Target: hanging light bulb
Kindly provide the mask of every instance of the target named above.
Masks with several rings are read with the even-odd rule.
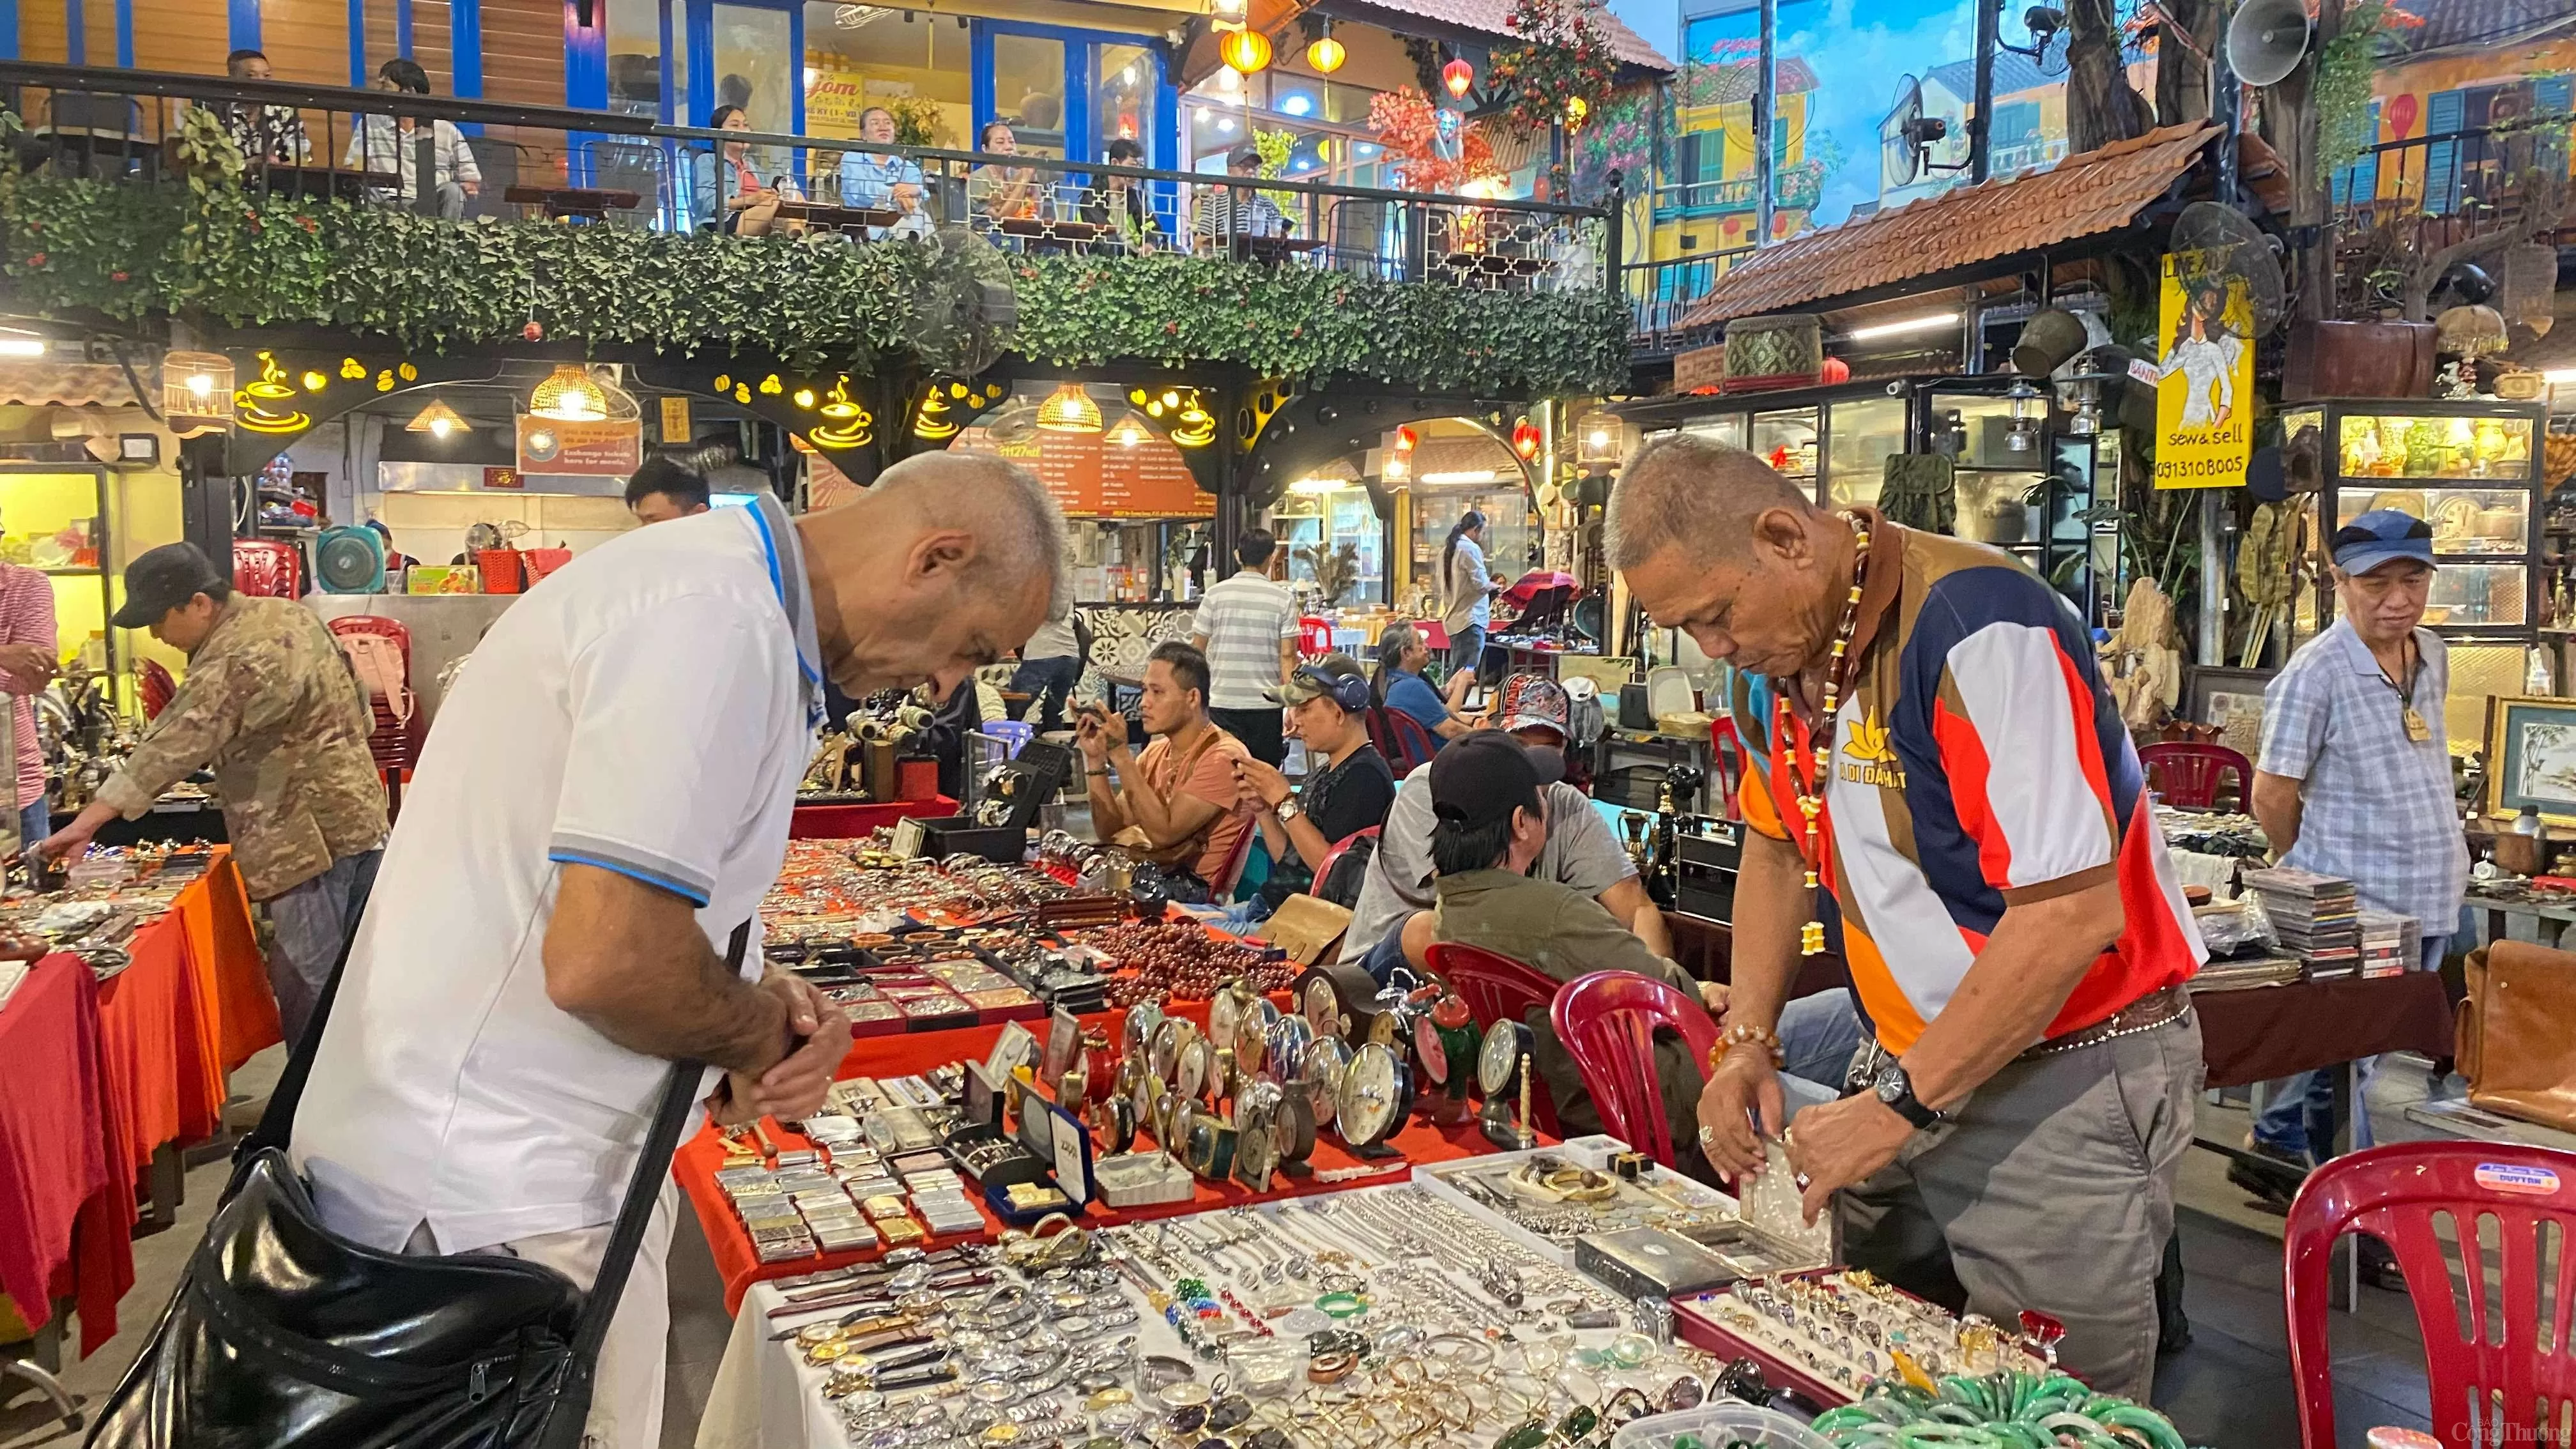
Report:
[[[406,425],[406,432],[427,432],[442,440],[460,432],[470,431],[467,421],[443,400],[435,399]]]
[[[1452,59],[1443,66],[1441,72],[1444,86],[1454,98],[1464,98],[1474,84],[1475,74],[1473,66],[1461,56]]]
[[[1331,36],[1328,22],[1323,33],[1307,47],[1306,56],[1309,66],[1319,74],[1331,74],[1341,68],[1346,58],[1345,46]]]
[[[531,415],[556,421],[575,422],[604,420],[609,413],[606,395],[581,364],[564,363],[556,366],[548,378],[540,382],[532,392],[529,409]]]
[[[1125,449],[1135,449],[1151,439],[1151,432],[1130,412],[1107,435],[1107,440]]]
[[[1080,383],[1068,381],[1060,384],[1039,408],[1036,426],[1043,431],[1082,434],[1100,434],[1104,428],[1100,408],[1088,396]]]
[[[1267,36],[1257,29],[1246,28],[1227,35],[1220,45],[1220,54],[1224,61],[1235,70],[1246,75],[1260,72],[1269,66],[1272,56],[1272,46]]]

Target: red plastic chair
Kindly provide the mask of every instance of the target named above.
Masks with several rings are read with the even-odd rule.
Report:
[[[1501,1020],[1526,1021],[1530,1010],[1551,1007],[1560,989],[1560,983],[1524,963],[1486,949],[1462,943],[1435,943],[1426,950],[1426,966],[1465,1001],[1480,1029]],[[1533,1081],[1531,1126],[1550,1136],[1561,1136],[1553,1104],[1543,1082]]]
[[[1401,711],[1381,706],[1371,706],[1366,715],[1367,729],[1371,740],[1399,782],[1414,769],[1430,760],[1437,747],[1437,741],[1419,721]]]
[[[2285,1237],[2286,1309],[2303,1447],[2329,1449],[2336,1443],[2328,1321],[2331,1250],[2342,1233],[2366,1232],[2386,1243],[2402,1269],[2418,1318],[2436,1437],[2449,1449],[2480,1445],[2559,1443],[2558,1409],[2576,1395],[2576,1356],[2570,1355],[2571,1309],[2576,1309],[2576,1154],[2502,1143],[2426,1142],[2388,1145],[2337,1158],[2310,1174],[2289,1211]]]
[[[1356,831],[1330,847],[1326,856],[1312,873],[1313,891],[1319,895],[1326,884],[1331,880],[1334,869],[1354,845],[1361,839],[1379,839],[1382,826],[1371,826]]]
[[[1676,1160],[1655,1068],[1653,1035],[1661,1027],[1680,1033],[1695,1061],[1705,1061],[1720,1032],[1700,1004],[1660,981],[1626,972],[1594,972],[1564,986],[1552,999],[1551,1020],[1559,1040],[1571,1054],[1607,1132],[1671,1168]]]
[[[1325,619],[1302,616],[1299,620],[1300,638],[1299,652],[1304,659],[1316,659],[1333,651],[1332,627]]]
[[[2235,797],[2240,806],[2250,805],[2250,786],[2254,771],[2253,763],[2241,753],[2221,745],[2189,742],[2169,742],[2146,745],[2137,752],[2151,788],[2169,805],[2192,809],[2214,809],[2223,793],[2221,782],[2228,771],[2235,772]]]
[[[368,746],[388,789],[389,815],[398,813],[403,783],[416,767],[426,725],[416,704],[407,719],[398,717],[388,701],[369,692],[369,701],[375,725]],[[421,687],[413,667],[410,630],[402,622],[382,616],[348,615],[329,620],[327,626],[334,635],[375,634],[393,639],[403,655],[406,682],[416,698]]]

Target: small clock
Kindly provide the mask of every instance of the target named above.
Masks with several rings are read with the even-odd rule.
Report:
[[[1194,1105],[1201,1100],[1214,1066],[1214,1047],[1208,1038],[1193,1036],[1180,1054],[1173,1080],[1177,1097]]]
[[[1484,1035],[1478,1058],[1478,1085],[1487,1099],[1498,1099],[1516,1091],[1520,1073],[1524,1070],[1531,1047],[1532,1034],[1526,1024],[1506,1019],[1497,1021]]]
[[[1441,1030],[1431,1017],[1424,1015],[1414,1020],[1414,1045],[1416,1057],[1428,1085],[1435,1088],[1443,1087],[1450,1081],[1450,1063],[1441,1036]]]
[[[1353,1056],[1353,1049],[1338,1036],[1325,1036],[1314,1040],[1305,1051],[1302,1058],[1303,1078],[1319,1126],[1332,1125],[1337,1118],[1339,1093],[1344,1076]]]
[[[1143,1055],[1155,1032],[1165,1019],[1165,1013],[1159,1003],[1143,1002],[1130,1009],[1123,1024],[1121,1035],[1123,1054],[1131,1058]]]
[[[1186,1114],[1186,1162],[1193,1174],[1204,1179],[1221,1180],[1232,1174],[1239,1141],[1236,1126],[1207,1112]]]
[[[1231,1043],[1234,1039],[1243,1007],[1243,995],[1240,981],[1234,981],[1221,986],[1209,1001],[1208,1034],[1219,1041]]]
[[[1295,1083],[1302,1080],[1306,1071],[1305,1059],[1315,1038],[1312,1027],[1302,1015],[1282,1012],[1268,1028],[1263,1059],[1271,1076],[1282,1083]]]
[[[1278,1152],[1280,1170],[1293,1173],[1300,1171],[1314,1150],[1317,1138],[1317,1123],[1313,1095],[1301,1086],[1284,1089],[1278,1120]]]
[[[1275,1083],[1256,1082],[1242,1089],[1236,1100],[1234,1119],[1237,1132],[1233,1175],[1255,1192],[1266,1192],[1280,1158],[1278,1131],[1285,1095]]]
[[[1303,989],[1302,1011],[1314,1035],[1318,1038],[1343,1036],[1348,1026],[1331,979],[1319,974],[1309,978]]]
[[[1355,1150],[1365,1150],[1379,1146],[1398,1131],[1409,1113],[1413,1096],[1412,1072],[1396,1052],[1383,1044],[1371,1043],[1358,1048],[1343,1075],[1336,1106],[1342,1139]]]

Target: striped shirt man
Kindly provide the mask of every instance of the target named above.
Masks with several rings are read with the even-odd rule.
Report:
[[[52,582],[41,570],[16,564],[0,564],[0,643],[36,644],[52,654],[59,649]],[[43,753],[36,727],[32,698],[44,688],[43,680],[27,680],[0,670],[0,685],[11,697],[17,768],[16,808],[23,810],[46,797],[46,773]]]
[[[2206,955],[2151,811],[2135,751],[2108,695],[2080,618],[2039,576],[1990,548],[1872,521],[1870,556],[1852,651],[1858,661],[1851,694],[1841,702],[1820,824],[1822,882],[1838,911],[1842,948],[1864,1013],[1888,1053],[1904,1054],[1946,1005],[2009,904],[2117,880],[2125,913],[2124,933],[2095,962],[2046,1030],[2049,1037],[2105,1019],[2141,997],[2188,980]],[[1790,839],[1806,735],[1785,719],[1767,679],[1738,676],[1734,706],[1741,739],[1760,742],[1740,795],[1748,823],[1776,839]]]
[[[1282,683],[1281,643],[1294,643],[1301,635],[1292,591],[1255,569],[1247,568],[1207,589],[1191,630],[1205,639],[1212,679],[1209,706],[1213,710],[1279,710],[1262,691]]]

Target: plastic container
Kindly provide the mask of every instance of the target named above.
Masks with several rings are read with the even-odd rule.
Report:
[[[1642,1417],[1616,1431],[1609,1449],[1728,1449],[1739,1444],[1759,1449],[1835,1449],[1831,1441],[1793,1418],[1776,1411],[1729,1400],[1719,1400],[1688,1410]],[[1697,1439],[1696,1446],[1684,1443],[1686,1436]]]
[[[477,550],[478,565],[481,571],[482,591],[490,595],[517,594],[523,592],[523,579],[519,551],[508,549]]]

